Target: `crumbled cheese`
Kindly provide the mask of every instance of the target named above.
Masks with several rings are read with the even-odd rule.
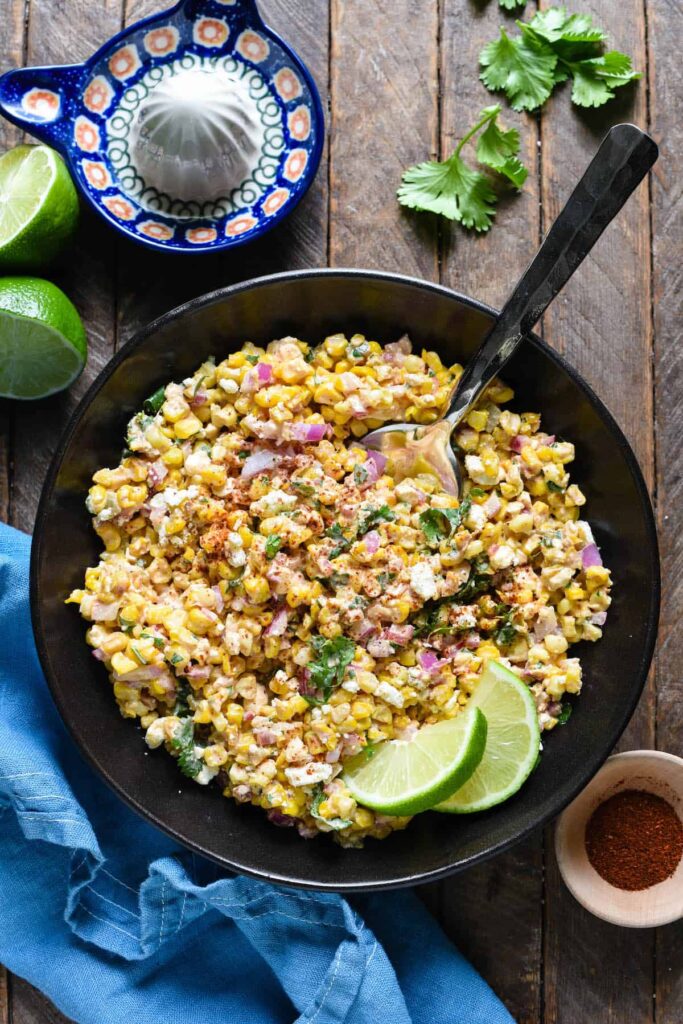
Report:
[[[404,699],[401,693],[396,687],[385,681],[379,683],[375,691],[375,696],[379,697],[389,704],[395,707],[402,708],[404,704]]]
[[[412,566],[410,577],[410,585],[414,592],[425,601],[432,599],[436,596],[437,590],[436,582],[432,568],[427,562],[422,562]]]
[[[296,495],[291,495],[279,489],[274,489],[250,505],[250,511],[254,514],[263,518],[274,515],[276,513],[293,509],[297,503],[297,499]]]
[[[515,563],[515,553],[513,549],[507,545],[500,545],[490,556],[490,565],[492,569],[497,570],[508,568]]]
[[[285,768],[285,774],[291,784],[296,787],[310,785],[327,782],[332,775],[333,769],[332,765],[313,761],[301,767]]]

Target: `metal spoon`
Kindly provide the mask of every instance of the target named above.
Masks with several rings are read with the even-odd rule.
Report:
[[[484,390],[509,359],[590,251],[597,240],[657,159],[658,147],[650,137],[634,125],[620,124],[608,132],[589,166],[546,236],[538,252],[519,282],[478,350],[455,385],[446,412],[440,420],[426,427],[406,423],[386,425],[369,433],[357,443],[369,449],[380,451],[389,459],[389,469],[396,480],[429,470],[439,477],[446,491],[457,496],[462,488],[461,470],[450,440],[453,431],[469,412]]]

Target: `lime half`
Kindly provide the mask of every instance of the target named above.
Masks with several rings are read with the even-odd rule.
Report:
[[[484,711],[488,726],[486,748],[481,762],[468,781],[447,800],[434,809],[451,813],[467,813],[487,809],[506,800],[520,788],[536,764],[540,747],[540,733],[536,707],[530,690],[520,678],[497,661],[489,661],[478,685],[467,706]]]
[[[355,799],[362,805],[387,814],[410,815],[429,809],[461,787],[472,774],[482,758],[486,742],[486,719],[479,709],[468,709],[454,718],[423,727],[409,740],[391,740],[379,745],[371,756],[361,755],[348,765],[342,777]]]
[[[82,372],[87,356],[86,335],[78,312],[64,293],[51,282],[32,277],[0,277],[0,396],[18,399],[34,399],[41,398],[68,387]]]
[[[74,233],[78,218],[78,197],[73,183],[61,157],[49,147],[41,145],[20,145],[0,157],[0,267],[9,270],[31,270],[49,263]]]

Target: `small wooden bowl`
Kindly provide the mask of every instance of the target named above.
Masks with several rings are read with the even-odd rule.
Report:
[[[683,820],[683,759],[664,752],[645,750],[622,753],[611,757],[588,785],[559,818],[555,834],[555,847],[559,868],[565,883],[573,895],[586,909],[599,918],[624,927],[651,927],[667,924],[683,917],[683,858],[672,877],[647,889],[632,892],[616,888],[601,878],[588,859],[585,843],[586,824],[596,807],[606,799],[625,789],[645,790],[667,800]]]

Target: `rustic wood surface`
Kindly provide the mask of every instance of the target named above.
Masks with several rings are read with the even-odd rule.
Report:
[[[477,78],[476,54],[507,17],[492,0],[261,0],[265,18],[295,45],[311,68],[327,106],[328,142],[315,186],[293,216],[263,240],[233,256],[179,260],[151,254],[113,235],[99,219],[85,213],[77,241],[54,275],[85,315],[91,354],[86,372],[72,392],[32,407],[0,404],[0,517],[30,532],[45,469],[60,431],[76,400],[120,343],[145,322],[183,300],[223,284],[279,269],[324,265],[377,267],[435,279],[496,305],[523,268],[607,126],[624,119],[649,127],[662,149],[659,164],[547,316],[542,329],[547,341],[568,356],[612,410],[632,442],[656,501],[663,560],[663,606],[658,653],[651,680],[621,746],[654,746],[683,754],[681,722],[683,641],[677,628],[683,594],[683,545],[680,540],[681,475],[678,443],[683,429],[681,393],[681,177],[683,138],[679,125],[681,78],[678,45],[683,29],[683,10],[673,0],[582,0],[577,9],[590,10],[645,73],[644,80],[598,112],[579,113],[561,88],[538,117],[505,112],[505,122],[521,127],[525,161],[532,170],[522,196],[502,201],[492,234],[481,239],[400,209],[393,196],[402,168],[417,160],[449,153],[454,142],[491,98]],[[420,892],[447,932],[498,992],[520,1024],[680,1024],[683,1019],[683,925],[652,931],[622,931],[586,915],[561,885],[548,831],[496,860]],[[59,63],[83,59],[118,28],[160,8],[153,0],[0,0],[0,71],[22,64]],[[0,1024],[58,1024],[65,1019],[27,983],[0,970]],[[18,132],[0,119],[0,152],[18,141]]]

